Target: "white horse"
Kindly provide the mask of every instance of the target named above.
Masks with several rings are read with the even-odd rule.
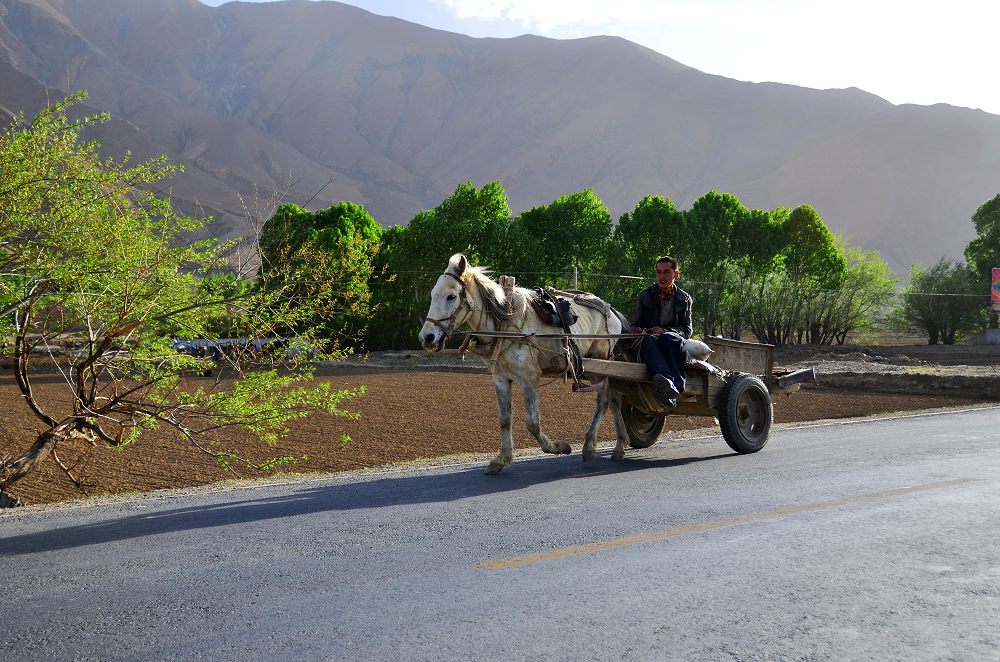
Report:
[[[527,334],[559,334],[564,329],[544,323],[530,306],[531,292],[523,288],[505,288],[488,277],[483,269],[470,266],[465,255],[455,254],[432,289],[430,308],[418,336],[423,346],[429,352],[441,351],[447,338],[467,323],[470,329],[471,351],[484,359],[491,369],[497,397],[501,431],[500,453],[489,463],[486,473],[497,474],[512,463],[512,383],[517,382],[523,390],[527,427],[545,453],[567,454],[571,452],[569,443],[550,440],[541,429],[538,384],[544,373],[561,374],[566,367],[566,353],[560,338],[509,338],[477,337],[474,333],[503,331]],[[595,457],[597,429],[610,403],[617,431],[617,444],[611,457],[621,459],[625,454],[626,432],[620,411],[621,399],[605,381],[598,389],[597,408],[584,442],[582,457],[585,462]],[[568,328],[572,334],[591,335],[613,335],[622,333],[622,322],[612,309],[602,302],[604,311],[573,301],[572,312],[578,319]],[[609,359],[615,339],[581,340],[576,341],[582,357]]]

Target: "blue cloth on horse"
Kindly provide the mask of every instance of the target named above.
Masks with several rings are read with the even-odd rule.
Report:
[[[672,332],[665,332],[657,335],[647,335],[641,338],[640,356],[647,366],[652,376],[659,374],[671,379],[679,392],[684,392],[686,378],[685,373],[686,357],[682,347],[684,338],[679,334]]]

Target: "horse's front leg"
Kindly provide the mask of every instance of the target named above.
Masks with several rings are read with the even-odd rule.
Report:
[[[553,442],[541,431],[540,418],[539,396],[536,383],[530,382],[523,385],[524,395],[526,424],[530,433],[535,437],[541,449],[546,453],[559,454],[569,454],[572,450],[570,444],[563,442]]]
[[[497,474],[512,463],[512,384],[510,380],[496,375],[494,380],[499,413],[501,444],[499,454],[489,464],[485,473],[490,474]]]

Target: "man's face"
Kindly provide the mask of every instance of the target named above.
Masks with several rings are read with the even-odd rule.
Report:
[[[668,262],[656,264],[656,281],[661,290],[669,290],[672,286],[679,272],[676,272],[672,264]]]

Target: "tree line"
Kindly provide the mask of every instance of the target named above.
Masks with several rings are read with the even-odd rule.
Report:
[[[261,237],[262,283],[309,259],[320,259],[331,287],[344,294],[342,312],[327,322],[354,345],[369,350],[415,348],[415,332],[429,303],[429,290],[452,254],[462,251],[476,264],[489,266],[496,274],[514,275],[520,285],[573,286],[570,274],[578,274],[577,286],[599,295],[630,316],[636,293],[650,281],[652,266],[660,255],[677,257],[682,275],[680,284],[695,297],[695,327],[702,334],[756,340],[776,345],[843,343],[853,334],[887,326],[926,333],[930,343],[949,343],[987,325],[988,266],[996,257],[999,197],[983,205],[974,215],[978,236],[967,249],[969,266],[943,259],[931,267],[916,265],[900,297],[896,277],[877,253],[853,247],[834,235],[811,205],[767,210],[747,208],[732,194],[709,190],[687,210],[679,210],[668,197],[647,195],[614,223],[606,206],[590,188],[513,215],[500,182],[491,182],[479,188],[466,181],[436,207],[419,212],[407,225],[384,228],[361,206],[347,201],[315,212],[290,204],[281,205],[263,228]]]

